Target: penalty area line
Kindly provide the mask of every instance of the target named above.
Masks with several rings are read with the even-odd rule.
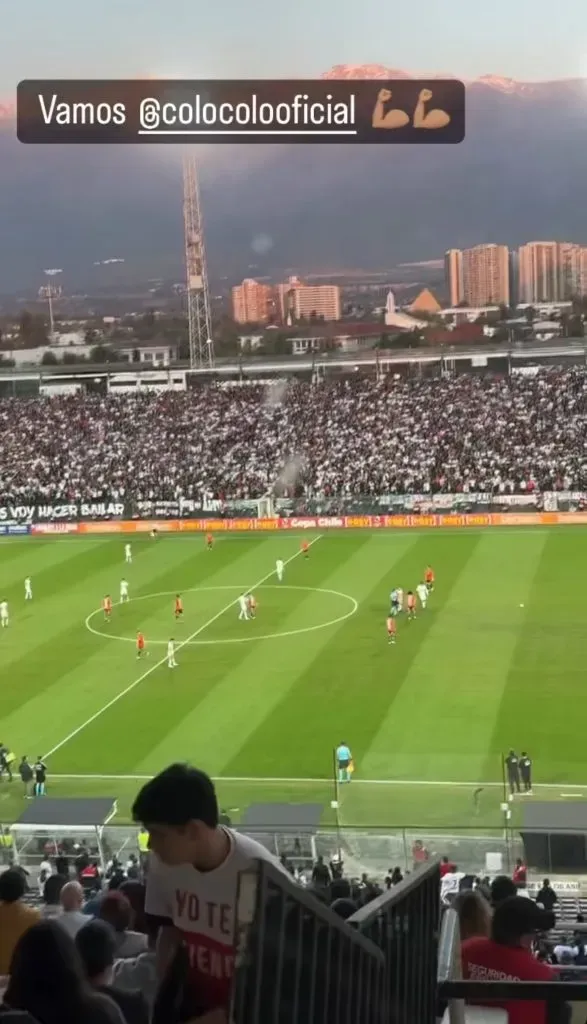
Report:
[[[167,664],[167,655],[157,660],[143,673],[79,726],[73,730],[62,740],[43,755],[43,759],[47,759],[53,755],[62,748],[124,697],[131,692],[158,669]],[[238,604],[239,597],[233,599],[176,646],[176,653],[182,648],[189,644],[225,614]],[[275,575],[275,569],[273,569],[246,589],[252,591],[258,588]],[[299,557],[302,550],[298,550],[284,562],[285,567]],[[308,542],[309,548],[320,540],[322,535],[318,535]]]

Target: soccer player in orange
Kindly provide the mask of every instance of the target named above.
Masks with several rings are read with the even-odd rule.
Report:
[[[416,615],[416,597],[412,591],[408,591],[407,596],[407,614],[408,620],[415,619]]]
[[[207,549],[212,551],[213,544],[214,542],[212,533],[207,533],[206,540]]]
[[[429,565],[426,569],[424,577],[424,581],[430,593],[434,590],[435,576],[433,569]]]
[[[144,655],[146,646],[144,636],[141,631],[137,631],[136,643],[137,659],[141,659]]]
[[[175,599],[175,612],[174,612],[176,620],[182,617],[183,613],[183,606],[181,596],[178,594]]]
[[[308,542],[304,539],[301,543],[301,551],[304,558],[308,558],[309,556],[309,550],[310,546]]]
[[[250,594],[247,599],[248,609],[251,620],[256,617],[257,603],[254,595]]]
[[[110,595],[106,595],[103,600],[102,604],[103,608],[105,621],[110,621],[111,614],[112,610],[112,601]]]
[[[387,629],[388,640],[388,644],[393,645],[396,641],[397,630],[396,621],[392,615],[388,616],[386,621]]]

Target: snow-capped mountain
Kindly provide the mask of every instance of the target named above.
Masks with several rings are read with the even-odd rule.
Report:
[[[514,246],[539,237],[587,243],[587,206],[583,201],[587,170],[587,93],[585,80],[522,83],[493,75],[467,83],[466,140],[458,146],[318,145],[219,146],[201,159],[201,183],[208,256],[213,280],[348,267],[387,268],[398,262],[421,261],[442,255],[444,249],[494,241]],[[180,276],[183,258],[181,171],[176,147],[110,146],[23,146],[15,138],[11,102],[0,109],[0,164],[3,173],[0,194],[0,293],[42,278],[42,267],[64,267],[64,285],[87,282],[94,262],[114,252],[125,258],[127,267],[148,267],[153,277],[172,265]],[[434,77],[375,65],[337,65],[324,74],[327,79],[378,79]],[[255,241],[265,238],[262,255]]]

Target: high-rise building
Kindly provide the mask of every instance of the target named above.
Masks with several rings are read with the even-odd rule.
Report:
[[[509,252],[506,245],[486,244],[462,251],[463,300],[471,307],[482,307],[492,305],[510,305],[510,281]]]
[[[279,311],[283,321],[318,318],[327,321],[341,320],[341,298],[340,287],[336,285],[306,285],[296,277],[291,277],[287,283],[280,284],[277,288]]]
[[[464,250],[449,250],[445,255],[445,269],[450,302],[453,307],[463,303],[472,307],[481,307],[500,304],[509,305],[511,292],[509,254],[508,248],[502,245],[488,244]]]
[[[519,276],[519,302],[524,303],[556,302],[561,300],[561,277],[559,267],[559,244],[554,241],[538,241],[527,243],[519,248],[518,258]]]
[[[520,301],[526,303],[548,303],[569,301],[573,296],[583,296],[587,294],[587,248],[574,243],[550,241],[537,241],[527,243],[519,248],[519,289]]]
[[[253,323],[264,323],[268,321],[272,312],[273,291],[271,287],[251,279],[246,279],[239,285],[232,289],[233,319],[240,324]]]
[[[463,271],[462,250],[453,249],[447,251],[445,255],[445,274],[447,289],[449,297],[449,303],[451,307],[457,307],[463,300]]]

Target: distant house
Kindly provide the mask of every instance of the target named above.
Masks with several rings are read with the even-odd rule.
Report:
[[[427,343],[431,345],[451,345],[472,343],[483,341],[485,335],[483,325],[467,323],[457,326],[452,329],[440,328],[432,328],[422,332]]]
[[[257,334],[238,335],[238,347],[240,352],[254,352],[263,346],[266,339],[266,335],[257,333]]]
[[[288,337],[293,355],[304,355],[309,353],[330,350],[349,352],[372,349],[379,341],[385,329],[384,325],[379,322],[368,323],[355,321],[348,323],[337,321],[330,321],[293,332]]]
[[[121,361],[125,361],[159,367],[165,367],[179,360],[179,342],[172,342],[167,339],[153,339],[145,341],[140,341],[135,338],[111,341],[108,346],[119,355]]]

